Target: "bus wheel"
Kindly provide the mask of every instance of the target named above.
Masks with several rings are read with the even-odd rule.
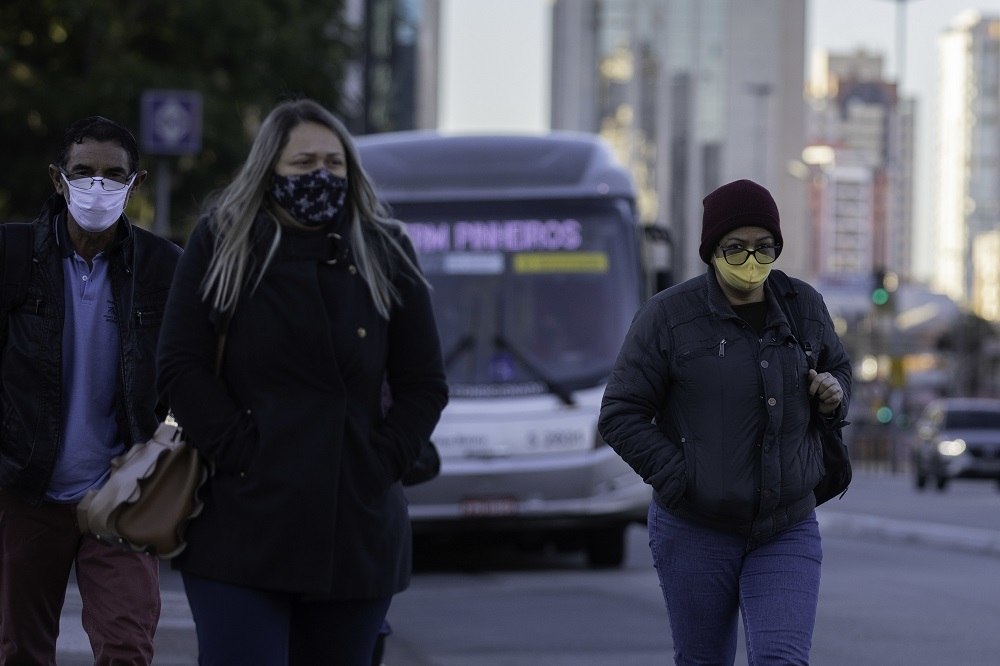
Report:
[[[586,548],[588,563],[592,568],[611,568],[620,567],[624,561],[625,547],[625,525],[616,525],[595,530],[588,536]]]

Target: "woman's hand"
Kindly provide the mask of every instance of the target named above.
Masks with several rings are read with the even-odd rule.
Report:
[[[809,395],[817,398],[819,412],[824,415],[829,415],[836,411],[842,401],[844,395],[843,390],[838,380],[831,373],[818,373],[814,370],[809,370],[810,384],[808,390]]]

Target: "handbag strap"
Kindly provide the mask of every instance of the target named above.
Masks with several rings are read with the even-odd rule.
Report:
[[[216,376],[221,376],[221,370],[224,353],[226,334],[227,332],[223,331],[218,334],[217,346],[214,369]]]
[[[214,371],[217,377],[221,377],[222,364],[224,356],[225,343],[229,327],[234,313],[234,309],[224,310],[214,307],[210,310],[209,320],[217,332],[217,344]]]
[[[214,369],[216,376],[221,376],[221,369],[224,352],[226,335],[226,330],[224,329],[218,333]],[[168,410],[167,418],[165,419],[167,423],[177,424],[172,408]],[[228,319],[225,319],[226,323],[228,324]]]

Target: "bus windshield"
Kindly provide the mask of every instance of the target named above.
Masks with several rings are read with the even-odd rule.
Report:
[[[641,282],[634,223],[628,203],[614,200],[491,202],[393,205],[393,213],[406,223],[423,271],[433,288],[432,294],[451,393],[457,397],[485,397],[553,393],[571,405],[570,391],[598,385],[608,375],[631,318],[640,304]]]

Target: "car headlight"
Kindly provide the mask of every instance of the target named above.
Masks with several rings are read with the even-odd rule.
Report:
[[[954,457],[960,455],[966,451],[966,444],[964,440],[960,439],[954,439],[952,440],[943,440],[937,444],[937,450],[941,455]]]

